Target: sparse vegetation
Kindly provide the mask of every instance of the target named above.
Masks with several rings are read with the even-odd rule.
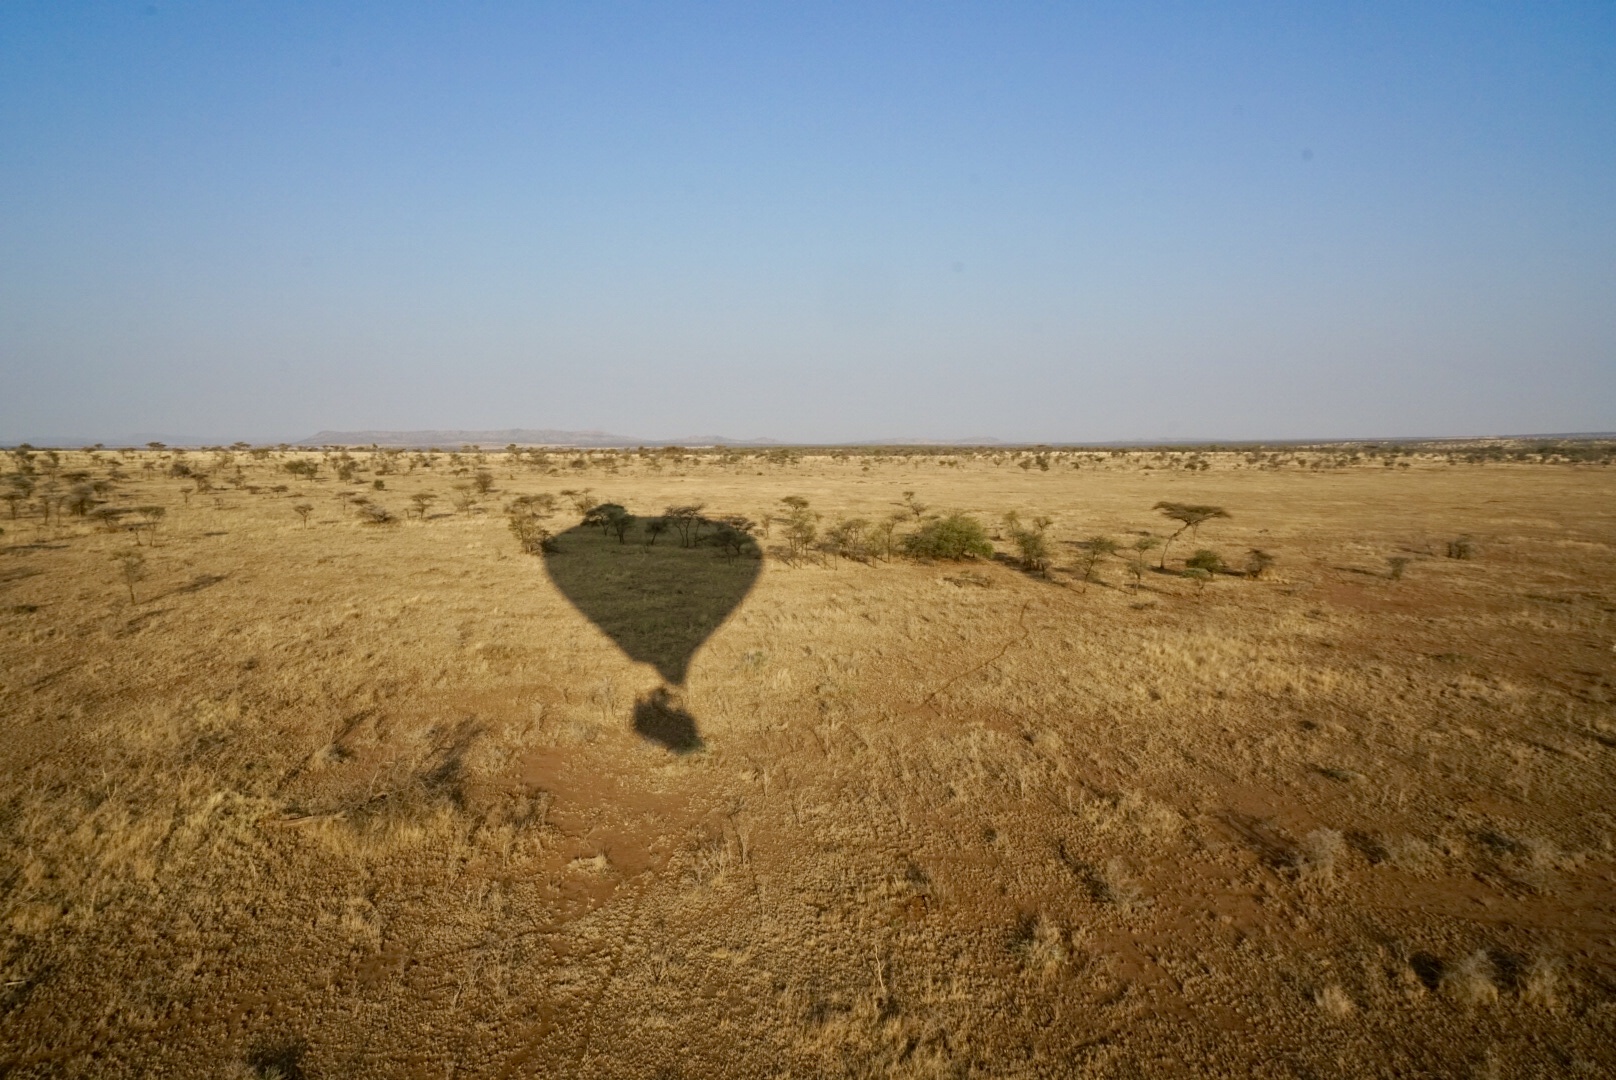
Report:
[[[1479,1030],[1505,1073],[1602,1075],[1614,1066],[1604,973],[1616,959],[1596,920],[1613,851],[1609,639],[1616,472],[1598,460],[1361,449],[1082,449],[754,451],[746,448],[420,453],[349,449],[28,451],[0,454],[0,525],[0,851],[0,1070],[25,1075],[655,1075],[658,1070],[743,1075],[1191,1074],[1466,1075],[1480,1058]],[[1150,503],[1178,491],[1238,509],[1210,536],[1231,566],[1188,541],[1159,573]],[[957,517],[902,497],[911,487],[979,525],[974,560],[957,566],[906,544]],[[1485,547],[1475,563],[1443,560],[1450,533],[1429,530],[1457,505]],[[1016,530],[1041,533],[1048,562],[1029,567]],[[1386,551],[1427,569],[1394,588]],[[683,545],[660,509],[692,509]],[[410,527],[366,526],[385,501]],[[449,516],[452,483],[473,497],[472,512]],[[575,456],[606,496],[577,491]],[[478,496],[475,471],[496,476],[498,493]]]

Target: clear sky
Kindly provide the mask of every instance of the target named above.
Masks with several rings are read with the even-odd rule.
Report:
[[[713,433],[804,440],[990,435],[1015,440],[1328,437],[1616,430],[1616,4],[1117,4],[101,3],[7,1],[0,13],[0,439],[166,433],[216,439],[294,439],[324,428],[594,427],[649,438]]]

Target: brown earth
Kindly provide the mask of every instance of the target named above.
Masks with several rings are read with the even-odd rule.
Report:
[[[0,548],[0,1075],[370,1077],[1601,1075],[1616,1070],[1616,468],[1052,454],[1047,472],[1010,455],[356,455],[68,452],[31,462],[36,493],[19,503]],[[717,548],[680,548],[675,536],[563,535],[558,554],[523,555],[501,509],[519,495],[586,487],[637,514],[704,503],[707,516],[780,514],[784,496],[803,495],[825,525],[896,511],[904,495],[996,524],[1006,511],[1050,515],[1055,566],[1033,575],[1004,559],[967,563],[785,559],[780,524],[761,537],[743,599],[679,666],[631,661],[652,654],[713,614],[648,605],[647,559],[688,579],[693,598],[725,593],[715,576],[737,572]],[[1278,558],[1264,578],[1146,572],[1136,587],[1117,556],[1085,584],[1073,540],[1166,531],[1159,499],[1226,506],[1231,515],[1174,541],[1170,571],[1197,547],[1219,551],[1236,568],[1258,546]],[[167,508],[155,531],[37,506],[44,491],[66,492],[115,472],[106,506]],[[417,493],[439,496],[425,512],[391,524],[364,524],[348,497],[356,492],[405,519]],[[694,723],[699,748],[677,752],[653,736],[662,722]],[[587,601],[593,620],[566,598],[598,579],[625,582]],[[313,481],[282,466],[296,456],[324,462]],[[138,551],[144,577],[121,578],[120,552]],[[474,504],[467,488],[480,467],[495,487]],[[1445,558],[1448,541],[1469,535],[1474,556]]]

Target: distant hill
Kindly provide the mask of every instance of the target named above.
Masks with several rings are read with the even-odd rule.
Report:
[[[431,429],[411,431],[322,431],[297,443],[303,446],[370,446],[418,448],[435,447],[450,449],[465,445],[498,448],[513,444],[520,446],[607,447],[681,445],[774,445],[776,439],[736,439],[715,435],[696,436],[680,439],[648,439],[614,434],[598,430],[580,431],[547,429],[447,430]]]

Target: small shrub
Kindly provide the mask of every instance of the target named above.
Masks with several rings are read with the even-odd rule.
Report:
[[[757,527],[751,520],[742,516],[733,515],[724,518],[716,523],[710,541],[721,549],[726,557],[733,559],[756,547],[753,535]]]
[[[1113,538],[1101,535],[1097,535],[1080,542],[1078,546],[1082,553],[1079,563],[1079,567],[1081,579],[1085,584],[1098,581],[1098,567],[1101,560],[1107,556],[1116,555],[1121,549],[1120,544]]]
[[[97,504],[93,488],[87,484],[79,484],[72,488],[66,498],[64,504],[72,516],[86,517]]]
[[[1473,540],[1468,536],[1461,536],[1448,542],[1446,546],[1447,558],[1461,560],[1468,560],[1474,558],[1475,550]]]
[[[513,514],[508,517],[510,530],[516,536],[523,551],[529,554],[539,554],[556,550],[551,533],[539,519],[528,515]]]
[[[1012,512],[1005,519],[1010,538],[1017,550],[1023,569],[1035,573],[1047,572],[1051,559],[1046,533],[1052,519],[1045,517],[1035,517],[1032,529],[1022,526],[1018,515]]]
[[[521,496],[514,500],[507,509],[508,523],[512,533],[516,536],[523,551],[530,554],[539,554],[556,551],[552,534],[544,522],[557,511],[557,501],[555,496],[548,494]]]
[[[1184,563],[1187,569],[1203,571],[1207,576],[1224,572],[1226,567],[1222,557],[1216,552],[1210,549],[1199,549]]]
[[[1403,578],[1405,571],[1411,560],[1405,556],[1391,556],[1386,559],[1388,566],[1388,577],[1392,580],[1397,581]]]
[[[810,509],[808,501],[800,496],[787,496],[779,500],[787,507],[788,513],[784,523],[783,532],[788,546],[787,550],[788,558],[793,562],[797,561],[813,544],[817,535],[818,514]]]
[[[120,576],[128,588],[131,604],[138,603],[134,586],[147,576],[144,555],[137,551],[127,550],[116,553],[112,558],[119,566]]]
[[[1147,553],[1163,543],[1161,539],[1146,533],[1141,535],[1130,545],[1131,557],[1128,563],[1128,571],[1134,580],[1133,586],[1136,592],[1141,587],[1145,569],[1144,561]]]
[[[1461,1003],[1469,1005],[1482,1005],[1495,1003],[1499,995],[1494,980],[1494,966],[1486,951],[1479,948],[1442,975],[1439,986],[1441,990]]]
[[[586,516],[598,502],[591,494],[592,489],[588,488],[581,489],[563,489],[559,494],[569,498],[580,517]]]
[[[597,526],[601,528],[603,536],[609,534],[613,529],[613,523],[621,517],[627,514],[625,507],[616,503],[600,503],[593,506],[583,515],[582,524],[588,526]]]
[[[473,477],[473,484],[478,494],[487,494],[494,488],[494,476],[487,470],[478,470]]]
[[[1344,1019],[1355,1011],[1356,1007],[1353,1001],[1338,984],[1329,984],[1315,994],[1315,1004],[1327,1014],[1338,1019]]]
[[[1024,923],[1017,936],[1016,947],[1029,971],[1046,976],[1052,974],[1067,962],[1069,956],[1066,936],[1058,923],[1041,913],[1036,918]]]
[[[896,529],[906,519],[903,513],[893,513],[883,518],[871,526],[870,535],[872,545],[877,548],[882,559],[890,561],[893,555],[896,542]]]
[[[861,518],[842,519],[826,531],[823,544],[825,550],[836,556],[859,562],[869,562],[873,555],[873,545],[870,538],[870,522]]]
[[[306,528],[309,516],[313,509],[313,505],[306,503],[300,503],[293,506],[293,510],[297,513]]]
[[[375,503],[366,501],[355,504],[362,523],[370,525],[385,525],[396,524],[397,518],[385,507]]]
[[[1537,957],[1529,967],[1522,981],[1521,996],[1527,1003],[1546,1008],[1553,1008],[1559,1004],[1562,973],[1558,963],[1548,957]]]
[[[1322,828],[1309,833],[1304,839],[1296,860],[1298,875],[1303,882],[1326,883],[1334,880],[1337,859],[1343,847],[1342,833],[1332,829]]]
[[[991,544],[981,523],[971,516],[957,512],[943,518],[928,522],[914,533],[904,537],[902,544],[905,553],[913,557],[957,561],[975,558],[990,558],[993,552]]]

